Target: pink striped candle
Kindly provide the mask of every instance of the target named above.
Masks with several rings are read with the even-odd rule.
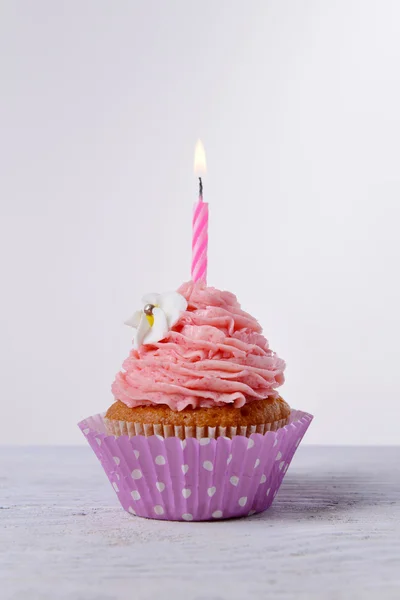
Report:
[[[192,263],[191,270],[192,280],[195,282],[202,280],[205,284],[207,280],[207,264],[208,242],[208,203],[203,202],[203,190],[201,178],[199,176],[199,197],[198,201],[194,206],[193,216],[192,243]]]

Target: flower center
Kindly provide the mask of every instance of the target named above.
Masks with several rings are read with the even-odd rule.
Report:
[[[150,325],[152,327],[154,323],[154,319],[153,310],[155,307],[155,305],[151,304],[146,304],[143,310]]]

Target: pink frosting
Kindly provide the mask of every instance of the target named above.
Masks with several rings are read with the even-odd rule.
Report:
[[[187,407],[210,407],[231,404],[238,407],[258,399],[279,396],[275,389],[284,382],[285,362],[269,349],[268,343],[257,320],[242,310],[236,298],[232,293],[218,290],[201,283],[188,282],[182,285],[178,291],[188,300],[188,307],[176,324],[163,340],[155,344],[142,346],[137,350],[133,350],[123,364],[123,371],[118,373],[112,387],[113,396],[130,407],[161,404],[169,406],[172,410],[179,411]]]

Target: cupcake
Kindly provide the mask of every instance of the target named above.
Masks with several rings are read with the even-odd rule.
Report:
[[[218,290],[200,281],[185,283],[176,292],[144,296],[141,307],[127,322],[133,329],[132,349],[112,386],[114,401],[105,414],[97,414],[78,423],[100,462],[123,508],[130,514],[148,518],[188,521],[216,520],[249,515],[265,510],[271,505],[294,454],[312,419],[308,413],[291,409],[277,391],[284,381],[285,362],[270,349],[257,320],[242,310],[233,293]]]
[[[112,435],[160,435],[164,437],[176,436],[183,440],[188,437],[205,438],[232,437],[239,435],[248,437],[253,433],[263,434],[267,431],[275,431],[287,424],[290,413],[289,405],[278,395],[277,388],[283,383],[285,363],[270,348],[257,320],[242,310],[235,294],[210,287],[201,282],[183,284],[177,292],[161,295],[151,293],[142,299],[142,310],[136,312],[126,323],[134,328],[133,348],[111,387],[115,400],[105,415],[106,430]]]
[[[204,202],[202,179],[199,175],[199,197],[193,208],[191,281],[182,285],[177,291],[144,296],[140,307],[126,322],[133,330],[132,348],[112,386],[114,401],[105,413],[92,416],[80,422],[79,426],[100,462],[123,508],[132,515],[156,519],[187,521],[215,520],[251,515],[265,510],[272,504],[294,454],[312,419],[310,414],[289,407],[278,391],[284,380],[285,362],[271,350],[258,321],[242,309],[235,295],[206,285],[208,257],[208,203]],[[203,145],[198,141],[195,156],[195,169],[198,175],[205,171],[205,157]]]

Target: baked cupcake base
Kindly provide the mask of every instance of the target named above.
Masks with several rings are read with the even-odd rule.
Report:
[[[174,411],[165,405],[130,408],[120,401],[115,402],[107,411],[104,421],[108,433],[117,437],[124,435],[131,437],[139,435],[149,436],[158,435],[165,437],[177,437],[181,439],[192,438],[211,438],[226,437],[231,438],[239,435],[247,437],[254,433],[264,434],[268,431],[275,431],[287,424],[290,414],[290,406],[280,397],[254,401],[239,408],[228,405],[222,407],[202,408],[194,409],[188,408],[181,411]]]

